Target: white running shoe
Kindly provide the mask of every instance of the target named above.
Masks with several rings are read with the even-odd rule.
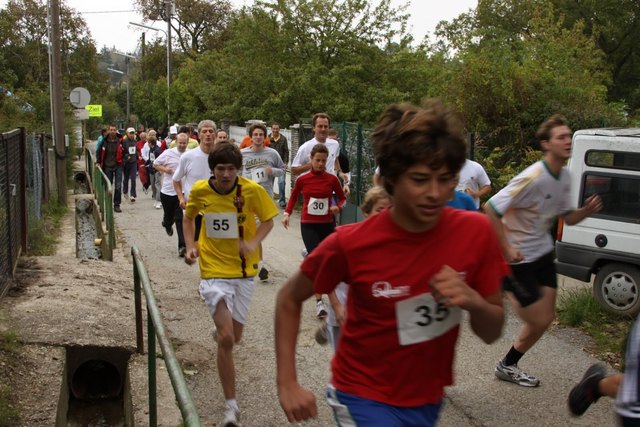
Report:
[[[224,417],[221,426],[224,427],[240,427],[239,421],[240,415],[239,410],[233,408],[227,407],[225,411]]]
[[[327,321],[323,321],[321,325],[322,326],[319,326],[315,333],[315,339],[318,344],[322,345],[326,345],[328,341],[328,326],[326,322]]]
[[[156,202],[154,205],[155,209],[161,209],[162,207],[162,206],[161,202]]]
[[[324,319],[327,315],[328,314],[325,306],[322,300],[317,300],[316,304],[316,308],[317,318],[320,319]]]
[[[523,371],[516,365],[505,365],[501,359],[497,365],[495,369],[495,374],[498,379],[505,381],[512,382],[519,385],[527,387],[535,387],[539,385],[540,381],[536,377],[529,375]]]

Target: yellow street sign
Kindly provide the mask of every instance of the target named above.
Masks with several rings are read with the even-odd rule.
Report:
[[[85,109],[89,111],[89,117],[102,117],[102,105],[100,104],[92,104],[94,105],[89,104],[91,105],[86,105]]]

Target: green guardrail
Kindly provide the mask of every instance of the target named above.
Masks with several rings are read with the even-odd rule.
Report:
[[[85,168],[89,177],[94,193],[95,193],[100,211],[101,220],[105,222],[107,229],[107,245],[102,245],[103,255],[103,259],[113,261],[113,249],[116,243],[116,238],[113,205],[113,187],[102,169],[96,165],[95,157],[91,150],[86,150],[85,163]]]
[[[168,373],[175,393],[179,408],[182,414],[184,425],[188,427],[201,425],[196,408],[185,381],[182,370],[166,332],[162,319],[148,276],[142,257],[137,247],[133,246],[131,250],[133,261],[134,285],[134,298],[136,321],[137,352],[144,355],[141,291],[144,292],[147,310],[147,331],[148,341],[147,345],[148,363],[149,409],[149,426],[153,427],[157,426],[156,363],[156,357],[155,350],[157,337]]]

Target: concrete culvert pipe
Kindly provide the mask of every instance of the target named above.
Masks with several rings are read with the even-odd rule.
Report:
[[[121,376],[117,368],[112,364],[105,360],[87,360],[79,366],[73,374],[70,388],[72,393],[75,398],[85,400],[96,399],[115,398],[119,396],[122,390],[122,383]]]
[[[87,178],[86,179],[86,174],[83,172],[79,172],[75,174],[74,179],[77,182],[82,184],[86,182]]]

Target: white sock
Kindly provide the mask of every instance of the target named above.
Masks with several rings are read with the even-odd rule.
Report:
[[[225,401],[228,408],[233,409],[237,411],[239,411],[239,408],[236,399],[229,399]]]

